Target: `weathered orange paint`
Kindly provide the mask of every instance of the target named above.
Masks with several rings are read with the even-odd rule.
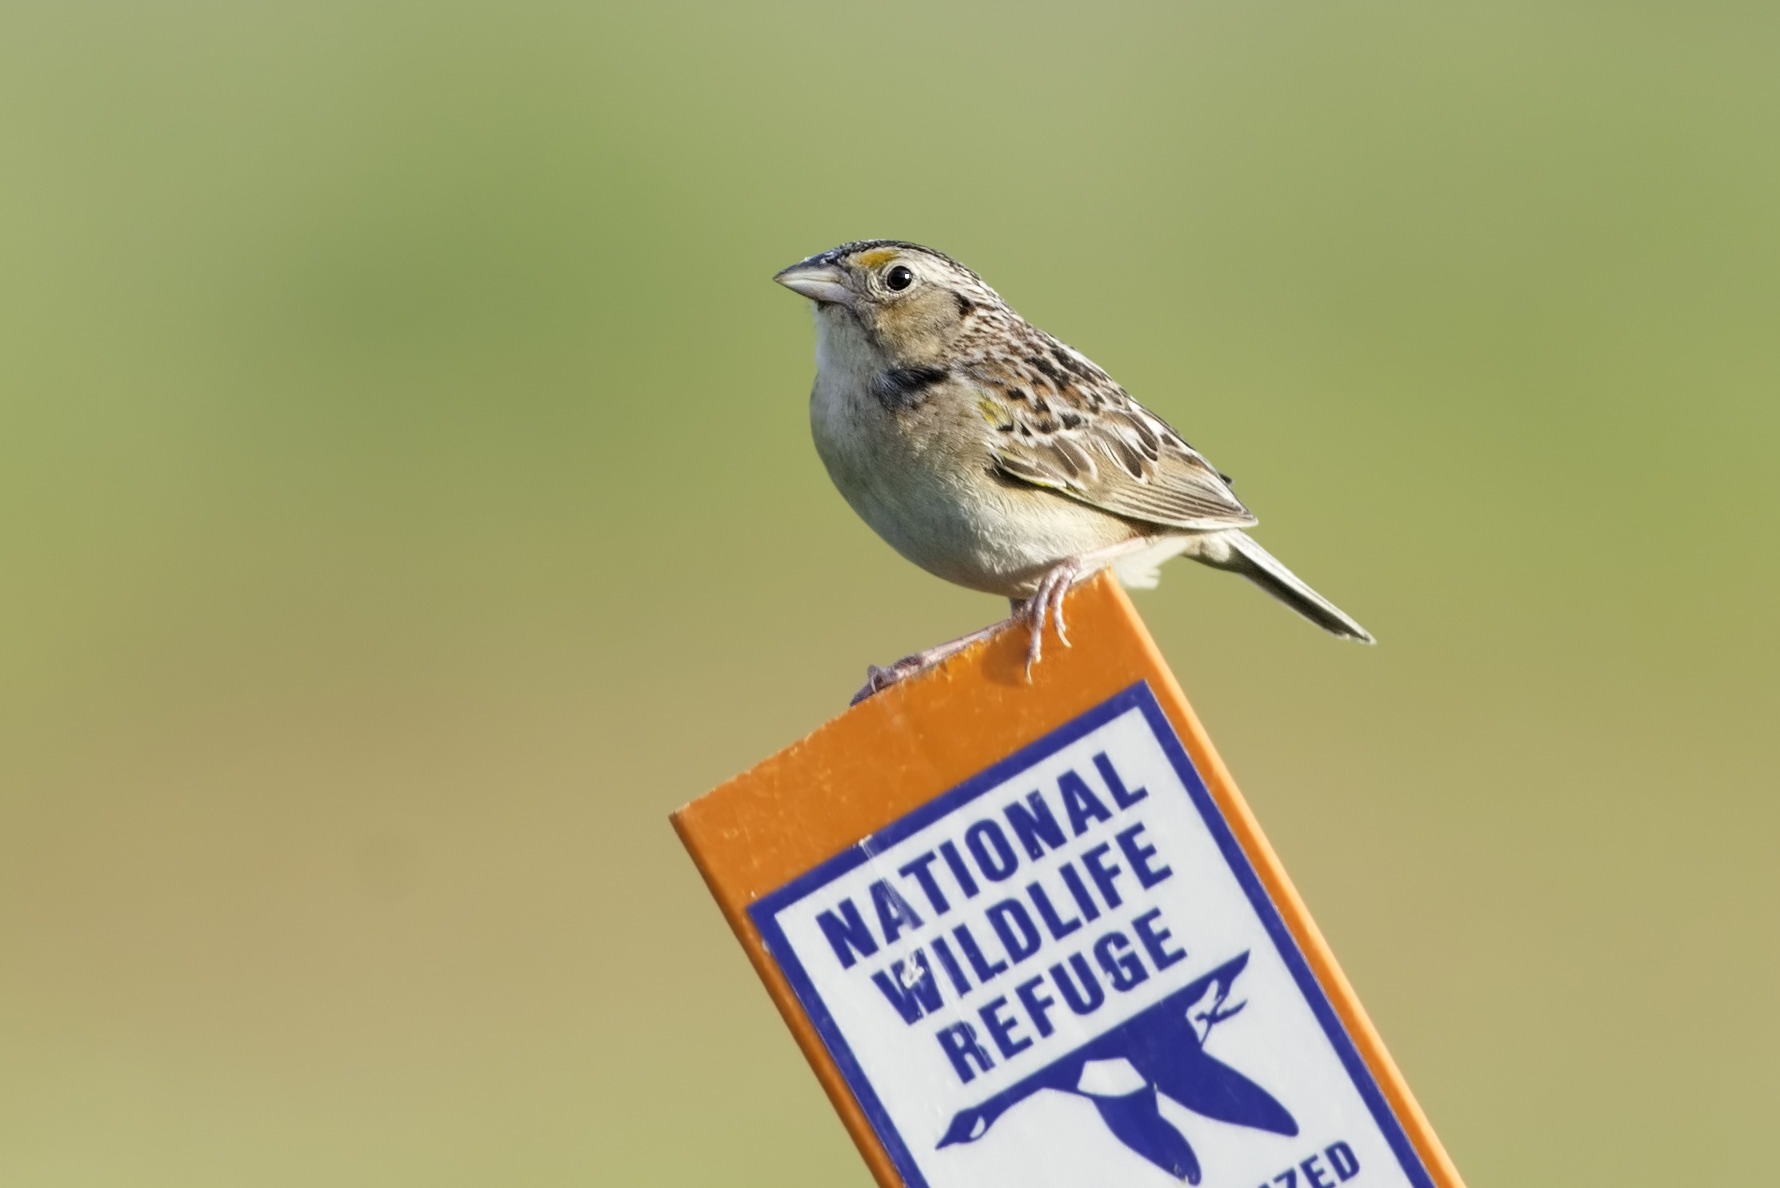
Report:
[[[1148,683],[1403,1127],[1440,1188],[1463,1188],[1463,1183],[1130,601],[1112,577],[1105,574],[1070,593],[1066,608],[1072,648],[1049,636],[1043,660],[1025,675],[1026,631],[1008,630],[850,709],[803,739],[674,813],[673,824],[881,1187],[904,1185],[786,980],[765,950],[746,908],[756,900],[1140,680]]]

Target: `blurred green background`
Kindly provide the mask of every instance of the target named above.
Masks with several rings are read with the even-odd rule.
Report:
[[[1237,479],[1267,545],[1381,637],[1372,651],[1334,643],[1233,578],[1179,564],[1138,603],[1471,1185],[1762,1183],[1780,1103],[1774,750],[1780,334],[1780,13],[1775,5],[1204,1],[1185,5],[225,3],[156,4],[10,3],[0,16],[0,1181],[15,1186],[855,1185],[869,1180],[667,826],[666,813],[838,712],[865,669],[1000,616],[1001,603],[930,579],[881,546],[832,491],[808,441],[809,314],[771,272],[849,237],[911,237],[962,257],[1035,321],[1097,359]]]

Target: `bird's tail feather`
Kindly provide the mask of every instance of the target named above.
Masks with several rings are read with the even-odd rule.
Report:
[[[1233,528],[1216,534],[1221,542],[1228,545],[1222,556],[1200,555],[1207,563],[1241,574],[1278,600],[1332,634],[1370,644],[1375,642],[1374,637],[1353,619],[1306,584],[1244,532]]]

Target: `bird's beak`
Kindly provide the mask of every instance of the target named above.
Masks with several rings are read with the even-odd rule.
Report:
[[[847,274],[837,266],[812,259],[804,261],[783,270],[775,275],[774,280],[795,292],[821,304],[837,304],[850,308],[855,304],[855,294],[847,282]]]

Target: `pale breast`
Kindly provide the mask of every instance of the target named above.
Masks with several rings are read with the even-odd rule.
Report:
[[[968,388],[953,381],[934,385],[915,406],[893,409],[849,368],[821,369],[811,397],[811,424],[816,447],[836,487],[861,518],[904,557],[939,577],[970,588],[1010,597],[1025,597],[1046,570],[1067,558],[1128,539],[1136,531],[1125,522],[1064,497],[998,476]]]

